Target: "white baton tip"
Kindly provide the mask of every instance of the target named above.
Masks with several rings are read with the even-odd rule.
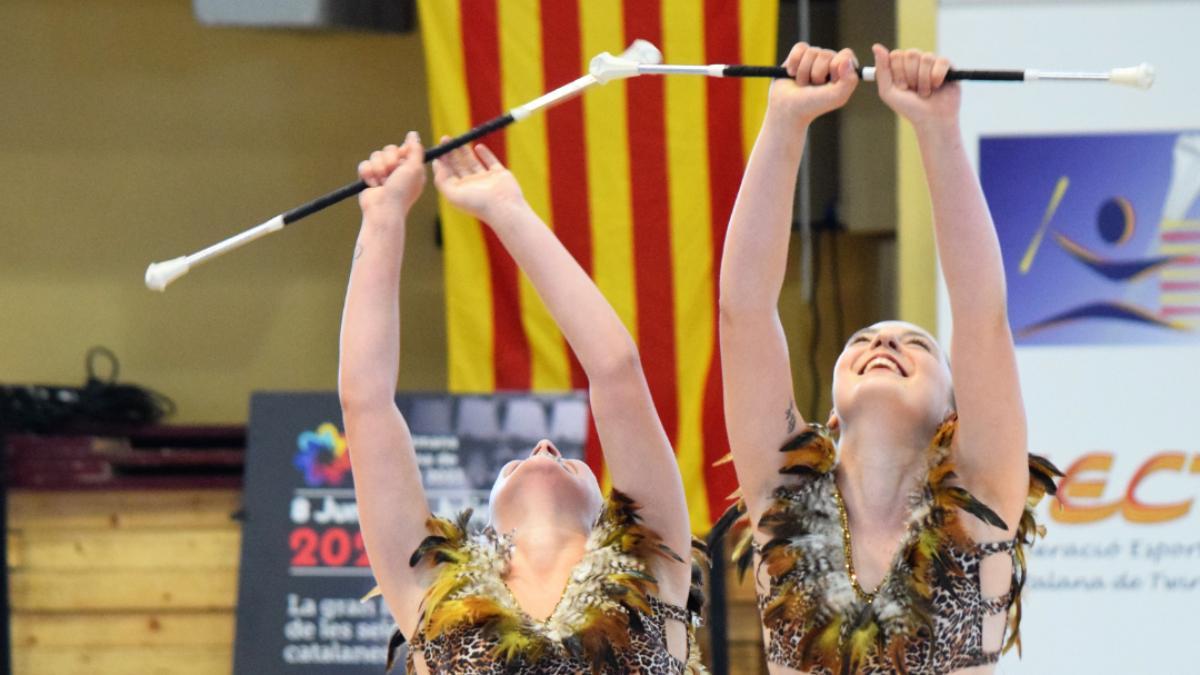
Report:
[[[638,62],[614,56],[607,52],[602,52],[593,58],[589,66],[589,74],[601,84],[605,84],[613,80],[630,78],[639,75]]]
[[[162,292],[172,282],[189,271],[190,266],[187,260],[187,256],[182,256],[177,258],[149,265],[145,274],[145,285],[151,290]]]
[[[598,83],[603,84],[613,80],[630,78],[639,75],[638,65],[655,65],[661,63],[662,57],[661,51],[654,45],[648,41],[641,39],[636,39],[617,57],[608,52],[603,52],[594,57],[589,64],[589,73]]]
[[[630,45],[622,54],[621,58],[629,59],[640,64],[660,64],[662,61],[662,53],[655,45],[648,41],[643,39],[636,39]]]
[[[1113,69],[1110,73],[1110,81],[1117,84],[1127,85],[1142,89],[1147,89],[1151,87],[1155,79],[1155,71],[1152,65],[1148,63],[1143,63],[1134,67],[1121,68]]]

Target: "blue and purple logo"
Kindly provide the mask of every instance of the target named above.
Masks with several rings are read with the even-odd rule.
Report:
[[[983,138],[980,143],[980,177],[1000,240],[1007,275],[1010,319],[1017,344],[1025,345],[1112,344],[1174,344],[1200,341],[1200,132]]]

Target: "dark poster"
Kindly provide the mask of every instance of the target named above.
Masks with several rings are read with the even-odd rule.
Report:
[[[252,396],[245,481],[245,520],[243,530],[234,666],[235,674],[306,673],[382,673],[393,622],[380,598],[359,602],[374,584],[359,528],[349,461],[336,393],[259,393]],[[526,455],[540,438],[550,438],[566,457],[582,458],[587,426],[587,404],[583,394],[537,395],[522,393],[485,395],[403,394],[396,399],[411,428],[430,508],[439,515],[450,516],[465,508],[475,508],[478,519],[485,519],[489,490],[499,469],[509,460]]]

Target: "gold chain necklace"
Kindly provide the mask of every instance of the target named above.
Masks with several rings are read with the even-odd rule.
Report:
[[[842,535],[844,559],[844,567],[856,595],[860,601],[866,604],[872,604],[878,591],[886,582],[891,573],[890,568],[875,591],[867,592],[859,583],[853,563],[851,535],[846,508],[840,490],[835,481],[833,481],[834,496],[837,508],[839,512]]]

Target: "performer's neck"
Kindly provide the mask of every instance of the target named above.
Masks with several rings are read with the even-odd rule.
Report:
[[[925,477],[927,466],[925,452],[932,433],[907,419],[890,425],[886,420],[859,420],[853,424],[843,426],[839,443],[839,463],[838,482],[847,506],[851,511],[870,518],[877,522],[889,522],[902,520],[906,517],[909,496]]]
[[[511,560],[511,574],[539,579],[555,578],[570,570],[583,556],[589,533],[553,517],[542,519],[527,519],[513,529],[513,548]]]

